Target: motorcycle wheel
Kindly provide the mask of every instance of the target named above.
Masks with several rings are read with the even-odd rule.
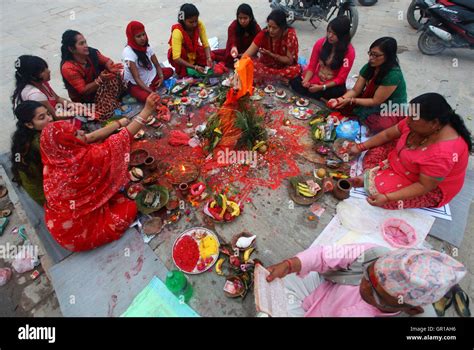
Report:
[[[372,6],[376,4],[378,0],[358,0],[359,4],[361,4],[363,6]]]
[[[359,19],[358,12],[357,8],[354,6],[349,6],[346,8],[340,8],[338,13],[337,16],[341,16],[345,15],[349,17],[351,23],[350,36],[351,38],[354,37],[358,27],[358,23]]]
[[[442,40],[437,37],[432,33],[426,29],[420,36],[418,42],[418,47],[420,51],[424,54],[429,55],[435,55],[441,53],[446,47]]]
[[[407,12],[407,20],[409,24],[412,28],[417,30],[422,27],[422,25],[427,21],[424,18],[423,10],[421,9],[419,5],[416,4],[417,0],[412,0],[412,1],[409,6]]]

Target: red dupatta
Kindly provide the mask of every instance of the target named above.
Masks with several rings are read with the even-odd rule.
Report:
[[[77,138],[75,134],[78,128],[66,121],[58,121],[49,124],[42,130],[40,143],[41,153],[44,168],[43,172],[44,178],[43,183],[46,200],[45,210],[47,215],[69,215],[76,218],[89,213],[102,206],[114,196],[128,181],[128,162],[131,142],[128,130],[124,129],[118,133],[111,136],[102,143],[92,144],[87,144]]]
[[[142,32],[145,32],[145,28],[143,24],[137,21],[131,21],[127,26],[126,30],[127,42],[128,46],[132,47],[131,48],[141,52],[146,52],[149,45],[148,40],[148,35],[147,37],[147,41],[145,45],[143,46],[138,45],[135,40],[135,35],[136,35]]]
[[[188,57],[187,58],[188,53],[196,53],[199,46],[199,26],[195,28],[192,39],[180,23],[173,25],[171,29],[171,33],[176,29],[180,30],[182,34],[183,38],[183,43],[182,47],[181,58],[187,61]],[[168,43],[171,47],[172,41],[172,36],[171,35]]]

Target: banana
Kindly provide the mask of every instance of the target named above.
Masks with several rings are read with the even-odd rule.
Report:
[[[259,143],[258,141],[252,149],[252,151],[256,151],[259,148],[265,144],[265,141],[259,141]]]
[[[298,183],[298,186],[309,189],[308,185],[304,183]]]
[[[226,211],[227,207],[227,199],[225,195],[221,194],[218,195],[222,198],[222,210],[220,214],[221,217],[223,217]]]
[[[210,208],[214,208],[217,203],[214,199],[210,204]]]
[[[316,118],[310,121],[310,125],[311,125],[322,122],[323,120],[323,118]]]
[[[299,193],[304,196],[307,197],[314,197],[316,194],[312,192],[308,189],[301,187],[298,186],[298,193]]]
[[[244,251],[243,258],[244,263],[248,263],[247,262],[250,258],[251,255],[255,249],[256,248],[251,247]]]
[[[231,201],[228,201],[228,207],[229,205],[232,209],[231,215],[235,217],[240,215],[240,209],[239,205],[235,202]]]
[[[222,276],[223,274],[224,276],[224,272],[222,270],[222,266],[225,260],[225,258],[220,258],[217,262],[215,268],[215,270],[217,274]]]

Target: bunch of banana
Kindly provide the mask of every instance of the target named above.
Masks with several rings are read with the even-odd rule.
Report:
[[[252,149],[252,151],[256,151],[257,150],[263,146],[265,145],[265,141],[258,141],[257,139],[256,143]]]
[[[227,210],[231,215],[232,216],[239,216],[240,214],[240,207],[237,202],[231,201],[224,195],[219,193],[220,199],[221,197],[222,207],[221,205],[222,210],[220,214],[223,217]],[[210,208],[214,208],[219,203],[215,200],[210,203]]]
[[[305,197],[313,197],[317,194],[313,192],[312,192],[306,183],[298,183],[297,186],[297,192],[301,195]]]
[[[316,140],[320,140],[324,137],[324,133],[320,130],[322,129],[316,128],[314,132],[314,137]]]
[[[311,120],[309,124],[312,125],[319,123],[320,123],[324,122],[324,118],[322,117],[316,117],[318,118],[313,118],[315,119]]]

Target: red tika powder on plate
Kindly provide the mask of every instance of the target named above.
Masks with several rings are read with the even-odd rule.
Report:
[[[193,271],[200,257],[199,248],[197,242],[190,236],[186,235],[177,241],[174,249],[173,254],[174,259],[177,266],[184,271],[189,272]]]

